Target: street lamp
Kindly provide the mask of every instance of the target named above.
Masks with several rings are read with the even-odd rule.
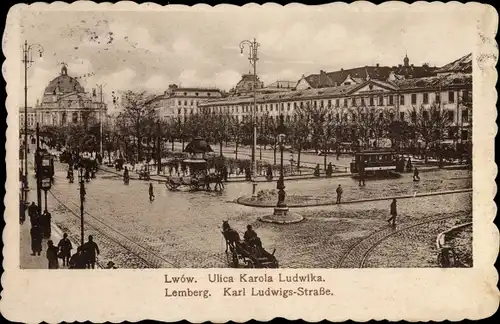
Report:
[[[241,41],[239,46],[242,54],[244,49],[245,45],[249,47],[249,56],[248,58],[253,68],[254,81],[253,88],[253,92],[254,102],[252,114],[253,134],[252,159],[252,174],[255,175],[256,168],[256,164],[255,153],[257,137],[256,124],[256,109],[257,111],[256,102],[256,95],[257,81],[256,66],[258,59],[258,48],[260,45],[254,38],[253,41],[245,40]]]
[[[25,75],[24,90],[25,96],[24,119],[24,138],[25,142],[24,149],[24,189],[25,191],[29,190],[28,179],[28,168],[27,164],[28,148],[28,129],[27,98],[28,90],[27,77],[27,73],[28,69],[34,61],[32,55],[33,49],[37,49],[41,58],[44,50],[42,46],[38,44],[30,44],[29,46],[26,39],[22,48],[23,52],[23,57],[22,62],[24,63]],[[25,193],[26,197],[27,195],[26,191]]]
[[[286,128],[284,124],[284,117],[281,113],[279,125],[277,129],[278,137],[280,148],[280,174],[279,178],[277,182],[277,189],[279,190],[278,195],[278,200],[277,205],[274,212],[276,214],[286,214],[288,211],[288,207],[286,206],[285,199],[286,194],[285,192],[283,163],[284,141],[286,134]]]
[[[79,182],[80,186],[79,191],[80,189],[80,210],[81,230],[81,246],[83,246],[84,242],[84,204],[86,192],[85,188],[84,169],[83,167],[80,167],[78,176],[79,178]]]

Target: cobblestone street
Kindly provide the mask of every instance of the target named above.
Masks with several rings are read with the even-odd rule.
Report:
[[[261,238],[266,249],[271,252],[275,249],[281,267],[322,267],[353,266],[341,262],[343,257],[352,247],[371,234],[388,227],[386,220],[389,216],[389,201],[370,202],[336,206],[301,208],[295,209],[307,219],[299,224],[281,226],[258,222],[257,217],[271,213],[272,209],[252,208],[233,203],[237,197],[251,192],[251,183],[227,183],[224,193],[206,192],[169,191],[163,183],[152,182],[155,189],[155,201],[150,202],[148,198],[148,182],[134,180],[126,187],[120,177],[101,171],[90,183],[86,183],[85,222],[85,236],[93,234],[101,249],[100,263],[112,260],[121,268],[162,267],[227,267],[225,245],[221,232],[222,220],[227,220],[242,235],[247,224],[252,224]],[[77,182],[69,184],[65,178],[64,166],[57,164],[55,184],[49,197],[49,207],[53,212],[53,220],[76,242],[80,241],[79,194]],[[451,195],[415,198],[402,201],[397,205],[401,223],[427,218],[444,217],[436,212],[445,203],[449,208],[445,217],[455,217],[470,213],[471,192]],[[363,266],[380,266],[374,261],[380,253],[392,254],[389,260],[383,261],[389,264],[406,263],[389,249],[394,244],[401,246],[406,242],[417,244],[414,237],[403,234],[394,237],[399,242],[379,245],[373,252],[373,261],[370,257]],[[289,181],[288,186],[294,188],[306,188],[313,191],[318,190],[315,184],[324,189],[334,185],[329,179],[317,180]],[[424,245],[434,244],[435,236],[433,232],[426,236],[417,236],[425,239]],[[271,188],[275,186],[274,182],[259,186]]]

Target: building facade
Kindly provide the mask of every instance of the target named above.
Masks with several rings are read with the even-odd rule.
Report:
[[[40,126],[61,126],[69,124],[78,124],[87,121],[94,120],[99,121],[100,118],[106,119],[106,104],[102,102],[102,93],[98,93],[94,88],[92,94],[87,93],[76,79],[68,75],[67,66],[62,66],[60,75],[50,81],[44,91],[41,103],[38,99],[34,108],[28,108],[28,128],[33,130],[38,122]],[[20,124],[21,129],[24,129],[24,107],[19,108]]]
[[[429,77],[387,81],[382,81],[370,79],[360,83],[348,84],[332,87],[291,91],[257,95],[255,116],[257,122],[265,115],[277,120],[279,115],[283,114],[288,122],[293,121],[295,111],[307,105],[314,108],[327,108],[335,115],[347,122],[373,114],[383,114],[395,120],[409,120],[414,110],[423,109],[429,109],[431,105],[438,105],[450,120],[451,125],[460,126],[463,132],[470,131],[470,121],[472,114],[469,107],[463,103],[469,101],[472,95],[472,74],[460,73],[451,73]],[[214,100],[209,100],[199,105],[207,113],[230,113],[237,121],[249,121],[254,112],[253,96],[235,96]],[[467,137],[467,133],[462,133],[462,137]]]
[[[177,85],[173,84],[161,95],[154,97],[149,103],[157,112],[159,117],[163,119],[184,119],[188,116],[197,113],[199,104],[210,99],[223,97],[219,89],[211,88],[177,87]]]

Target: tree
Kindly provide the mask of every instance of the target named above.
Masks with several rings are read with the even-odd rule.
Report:
[[[308,140],[310,132],[309,127],[310,123],[309,119],[308,108],[304,107],[297,107],[295,111],[291,125],[286,125],[289,130],[289,140],[291,145],[293,149],[297,151],[297,169],[301,168],[300,167],[300,161],[301,153],[307,140]]]
[[[137,142],[137,156],[139,161],[142,160],[142,141],[146,128],[155,117],[156,113],[153,107],[149,105],[150,100],[152,96],[145,92],[141,92],[137,93],[129,90],[122,95],[121,101],[124,109],[122,114],[126,124],[131,127],[132,133],[134,135]]]

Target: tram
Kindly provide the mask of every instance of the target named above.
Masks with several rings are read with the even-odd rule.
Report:
[[[367,176],[377,174],[389,174],[393,172],[399,173],[404,172],[405,160],[399,157],[400,154],[392,150],[366,150],[364,151],[356,152],[353,160],[350,165],[350,172],[356,175],[363,174]]]

